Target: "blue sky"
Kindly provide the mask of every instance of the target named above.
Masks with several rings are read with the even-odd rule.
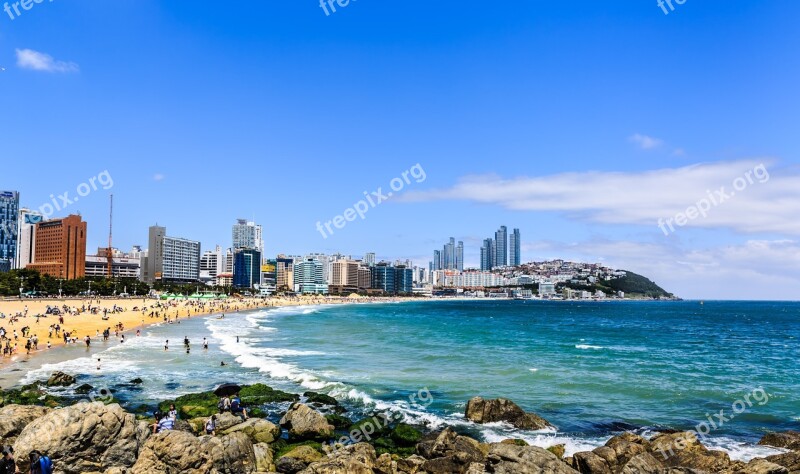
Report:
[[[108,192],[115,195],[115,247],[145,244],[149,224],[166,225],[170,234],[201,240],[204,248],[230,244],[230,227],[237,217],[254,218],[263,225],[268,253],[340,252],[356,255],[372,250],[385,259],[411,258],[422,265],[451,235],[466,242],[466,263],[477,264],[480,241],[502,225],[521,228],[525,260],[560,258],[602,262],[648,275],[667,289],[687,298],[800,299],[800,172],[798,166],[799,2],[787,0],[764,2],[688,0],[666,16],[654,0],[599,2],[571,1],[455,2],[357,0],[327,16],[315,0],[244,2],[190,2],[54,0],[36,4],[13,19],[0,10],[0,86],[3,92],[0,189],[20,190],[23,204],[35,208],[106,170],[113,178],[113,188],[94,191],[65,210],[82,214],[89,223],[90,248],[106,245]],[[407,183],[401,191],[325,239],[316,228],[355,203],[417,164],[425,171],[425,181]],[[666,235],[656,224],[698,203],[708,190],[726,186],[763,164],[770,180],[753,182],[730,199]]]

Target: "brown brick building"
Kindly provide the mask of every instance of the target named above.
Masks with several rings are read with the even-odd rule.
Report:
[[[86,245],[87,223],[82,221],[81,216],[71,215],[65,218],[49,220],[36,225],[35,232],[35,249],[33,263],[26,267],[57,278],[74,279],[85,277]]]

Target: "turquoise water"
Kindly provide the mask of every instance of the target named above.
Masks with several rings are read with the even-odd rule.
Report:
[[[217,318],[199,318],[149,329],[146,334],[121,345],[93,348],[91,356],[82,348],[70,348],[76,358],[30,371],[25,380],[40,378],[57,368],[82,374],[81,382],[112,384],[120,397],[138,404],[208,388],[225,381],[262,382],[299,393],[309,389],[330,393],[356,410],[376,408],[402,411],[407,419],[437,428],[449,424],[491,441],[517,436],[542,446],[566,442],[569,453],[600,445],[615,433],[628,428],[647,433],[659,428],[691,429],[722,409],[729,420],[709,433],[707,443],[743,460],[768,451],[753,445],[765,431],[800,428],[800,303],[751,302],[615,302],[599,303],[516,301],[441,301],[392,304],[286,308]],[[558,427],[557,431],[519,432],[501,424],[478,427],[462,419],[466,400],[474,396],[505,397],[542,416]],[[430,394],[432,404],[405,404],[411,394]],[[137,375],[146,380],[141,388],[119,385]],[[192,353],[186,355],[179,347],[185,334],[193,341]],[[199,350],[202,337],[210,337],[210,350]],[[165,338],[174,342],[174,349],[163,351]],[[99,375],[94,360],[99,354],[103,363]]]

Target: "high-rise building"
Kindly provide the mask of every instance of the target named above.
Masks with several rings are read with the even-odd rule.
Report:
[[[17,229],[19,217],[19,193],[15,191],[0,191],[0,272],[5,272],[9,271],[16,266],[18,233]]]
[[[40,213],[25,208],[21,208],[19,214],[19,222],[17,228],[18,235],[17,246],[17,255],[15,263],[16,268],[23,269],[33,262],[35,247],[35,225],[43,221],[43,217]]]
[[[200,280],[207,284],[213,285],[217,285],[217,276],[220,274],[225,273],[225,256],[221,248],[218,244],[213,251],[211,250],[204,252],[200,261]]]
[[[325,282],[325,272],[323,263],[315,258],[306,258],[305,260],[294,265],[294,285],[295,291],[304,294],[328,294],[328,286]]]
[[[456,247],[455,252],[455,269],[459,271],[464,271],[464,246],[463,241],[459,241]]]
[[[483,245],[481,248],[481,264],[480,266],[481,270],[488,271],[492,270],[496,266],[495,261],[495,255],[496,257],[495,249],[494,240],[490,238],[484,240]]]
[[[508,265],[508,234],[506,226],[501,226],[495,234],[495,266],[504,266]]]
[[[243,219],[238,219],[236,224],[232,226],[232,241],[234,250],[241,248],[255,249],[264,254],[262,226],[258,225],[254,222]]]
[[[323,283],[327,284],[330,282],[331,274],[331,267],[332,257],[325,254],[319,253],[311,253],[305,257],[305,260],[311,259],[319,261],[323,267]]]
[[[364,263],[368,266],[374,266],[376,262],[376,254],[372,252],[370,252],[365,254],[364,259]]]
[[[404,266],[395,267],[395,283],[394,294],[411,294],[413,291],[413,287],[414,273],[412,268]]]
[[[294,287],[294,259],[283,255],[279,255],[276,259],[276,289],[279,291],[293,291]]]
[[[77,279],[85,276],[87,225],[78,215],[71,215],[65,218],[53,219],[38,223],[35,228],[35,239],[34,262],[26,267],[57,278],[68,279]]]
[[[520,230],[517,228],[515,228],[510,236],[509,250],[510,250],[509,264],[513,266],[519,266],[521,263],[521,249]]]
[[[261,251],[249,248],[239,248],[235,250],[234,259],[233,286],[240,288],[254,288],[261,285]]]
[[[371,283],[371,288],[374,289],[381,290],[387,294],[394,294],[396,286],[396,276],[395,268],[386,263],[381,262],[372,268]]]
[[[357,287],[361,290],[371,289],[372,277],[372,267],[368,266],[360,266],[358,269],[358,282]]]
[[[358,278],[359,264],[357,261],[344,259],[333,261],[332,266],[330,285],[332,286],[349,287],[358,287]]]
[[[433,257],[432,266],[432,270],[441,270],[442,268],[442,259],[441,254],[443,253],[439,250],[434,250]]]
[[[201,247],[200,242],[182,238],[167,237],[165,227],[157,226],[150,226],[149,231],[149,242],[148,255],[143,259],[144,263],[142,267],[142,280],[151,285],[157,281],[166,282],[197,282],[200,278],[200,269]]]

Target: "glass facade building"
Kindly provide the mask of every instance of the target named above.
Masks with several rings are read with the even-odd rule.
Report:
[[[15,261],[17,254],[17,228],[19,217],[19,193],[14,191],[0,191],[0,271],[5,272],[10,271],[15,265]]]

